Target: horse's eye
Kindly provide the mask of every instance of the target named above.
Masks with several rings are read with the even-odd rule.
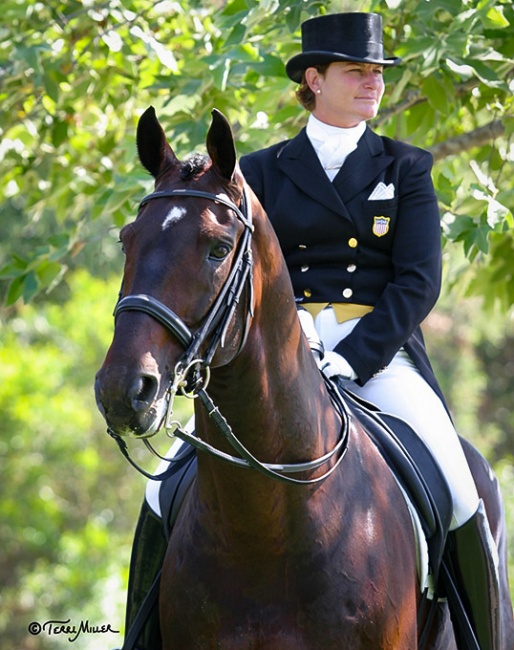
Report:
[[[225,259],[229,254],[232,248],[228,244],[224,243],[218,242],[211,247],[209,258],[215,260],[219,261]]]

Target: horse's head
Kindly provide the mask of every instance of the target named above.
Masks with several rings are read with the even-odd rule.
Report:
[[[229,124],[221,113],[213,110],[213,119],[207,137],[207,150],[210,157],[196,156],[180,163],[167,141],[153,108],[149,108],[140,118],[137,133],[139,159],[155,179],[155,191],[143,199],[136,220],[123,228],[120,237],[126,257],[122,289],[117,307],[114,338],[96,380],[97,402],[111,430],[118,434],[150,435],[160,429],[166,410],[166,390],[179,372],[184,384],[202,380],[203,367],[227,364],[236,355],[243,343],[251,311],[251,212],[244,180],[237,165],[234,141]]]

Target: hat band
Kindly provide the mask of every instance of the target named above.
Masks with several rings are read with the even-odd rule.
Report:
[[[363,43],[352,42],[354,43],[345,43],[342,48],[340,44],[336,47],[332,46],[328,43],[323,43],[323,50],[320,50],[319,47],[305,48],[303,53],[307,55],[314,52],[318,53],[325,52],[334,55],[335,60],[340,57],[375,59],[381,60],[384,59],[384,53],[382,43],[371,42]]]

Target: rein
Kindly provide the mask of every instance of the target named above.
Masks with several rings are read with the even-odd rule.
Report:
[[[252,468],[269,477],[284,483],[306,485],[318,483],[326,479],[338,467],[346,452],[348,444],[349,414],[343,401],[331,383],[327,381],[327,387],[343,421],[342,433],[334,449],[314,461],[290,464],[276,464],[264,463],[255,458],[234,434],[230,426],[206,392],[210,377],[210,363],[219,346],[224,346],[227,330],[244,288],[248,284],[249,304],[245,328],[239,347],[240,352],[246,340],[253,311],[252,262],[251,241],[253,229],[251,206],[245,186],[240,210],[231,200],[217,194],[187,189],[165,190],[151,193],[142,199],[139,209],[151,200],[170,197],[194,197],[203,198],[225,205],[233,211],[245,227],[231,272],[199,330],[194,335],[180,317],[172,310],[152,296],[145,294],[130,295],[119,299],[114,311],[115,320],[123,311],[140,311],[156,319],[185,347],[185,353],[174,370],[173,379],[167,389],[167,408],[164,427],[170,437],[177,437],[198,449],[238,467]],[[219,450],[192,433],[187,432],[173,417],[173,406],[175,397],[178,393],[190,398],[198,398],[222,434],[240,456],[236,457]],[[132,466],[149,479],[160,481],[166,480],[188,461],[193,452],[189,450],[172,459],[160,456],[145,437],[144,442],[150,451],[163,460],[170,462],[170,467],[159,475],[149,474],[131,458],[123,438],[109,427],[107,432],[117,443],[122,453]],[[313,471],[327,463],[339,453],[338,459],[332,467],[319,477],[305,480],[291,477],[287,474]],[[204,358],[199,357],[199,350],[212,331],[211,340]]]

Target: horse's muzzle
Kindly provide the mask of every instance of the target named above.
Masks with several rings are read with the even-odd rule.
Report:
[[[124,382],[119,379],[110,381],[110,375],[103,367],[97,374],[95,382],[95,394],[98,407],[104,417],[109,428],[120,436],[147,437],[154,435],[161,427],[166,411],[166,400],[164,396],[159,397],[160,382],[159,377],[149,374],[141,373],[128,378]]]

